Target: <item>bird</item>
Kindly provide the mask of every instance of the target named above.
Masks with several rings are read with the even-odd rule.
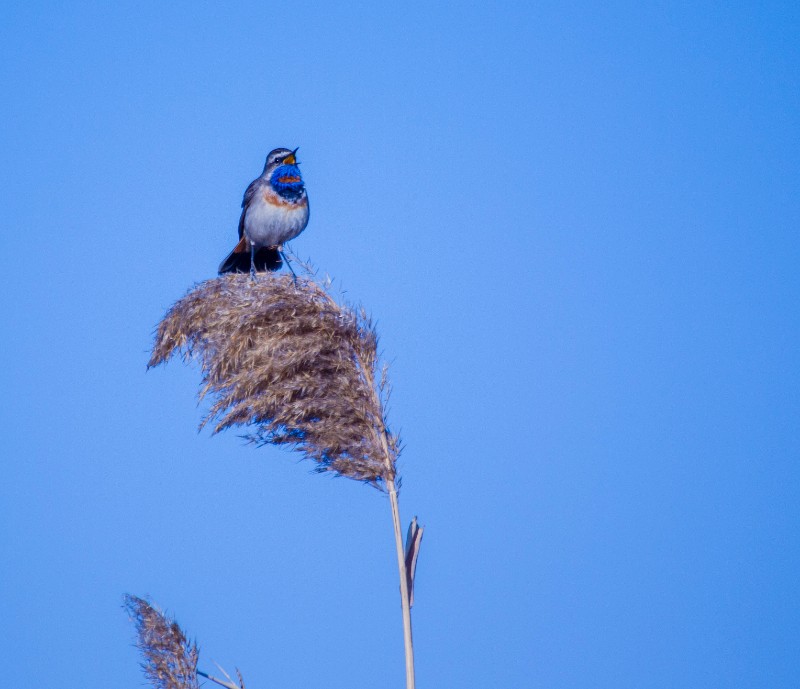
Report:
[[[280,270],[284,258],[288,261],[283,253],[282,245],[300,234],[306,228],[309,217],[308,197],[296,157],[297,149],[277,148],[268,153],[262,174],[250,183],[244,194],[238,229],[239,242],[219,266],[217,274],[250,272],[253,278],[257,272]]]

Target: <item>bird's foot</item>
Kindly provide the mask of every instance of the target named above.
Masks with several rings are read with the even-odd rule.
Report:
[[[293,280],[295,287],[297,286],[298,280],[294,270],[293,269],[290,262],[281,248],[278,249],[280,255],[292,274]]]

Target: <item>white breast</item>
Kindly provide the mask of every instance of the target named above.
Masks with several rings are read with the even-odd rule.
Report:
[[[257,248],[280,245],[299,235],[306,227],[309,215],[308,203],[305,197],[296,203],[289,203],[280,198],[277,194],[266,192],[267,198],[261,193],[249,203],[244,220],[244,231],[247,238]]]

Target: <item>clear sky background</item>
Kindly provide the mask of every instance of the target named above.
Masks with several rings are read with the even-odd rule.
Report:
[[[3,334],[0,455],[0,662],[8,687],[76,689],[143,686],[131,625],[120,607],[123,592],[147,595],[174,614],[202,647],[201,668],[240,666],[249,687],[403,687],[402,630],[388,499],[366,486],[316,475],[295,454],[245,446],[236,433],[198,433],[198,369],[177,362],[145,372],[154,327],[171,303],[214,271],[235,241],[241,195],[274,146],[298,147],[311,201],[310,227],[292,245],[376,317],[395,390],[389,418],[404,437],[402,510],[426,524],[413,614],[419,688],[547,687],[552,688],[797,687],[800,673],[800,355],[800,10],[793,2],[697,3],[76,3],[6,2],[0,9],[0,201]]]

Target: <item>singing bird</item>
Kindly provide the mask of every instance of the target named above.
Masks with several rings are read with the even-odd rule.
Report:
[[[278,148],[269,153],[262,174],[247,187],[244,195],[238,230],[240,240],[234,249],[221,263],[218,270],[219,274],[234,272],[241,273],[250,272],[253,277],[257,271],[275,271],[281,267],[283,254],[282,245],[297,236],[306,228],[309,217],[309,207],[306,189],[296,159],[297,149]]]

